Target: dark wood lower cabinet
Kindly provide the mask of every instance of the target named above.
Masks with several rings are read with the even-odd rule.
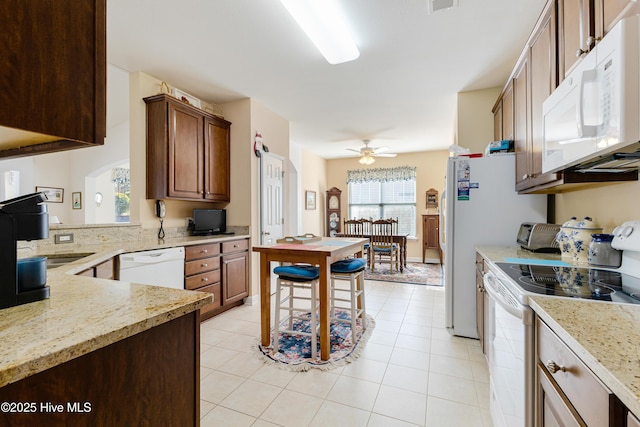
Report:
[[[125,339],[9,385],[0,388],[0,402],[13,402],[35,408],[31,413],[0,412],[0,425],[9,426],[198,426],[200,418],[199,397],[200,373],[199,312],[196,311]]]
[[[213,302],[207,305],[201,309],[201,319],[205,320],[243,303],[244,298],[249,295],[249,239],[239,239],[215,243],[190,246],[186,246],[185,279],[185,288],[213,294]]]

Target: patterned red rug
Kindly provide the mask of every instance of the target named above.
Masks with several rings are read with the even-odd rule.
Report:
[[[394,271],[390,273],[388,263],[376,263],[375,268],[375,272],[372,273],[368,267],[365,271],[365,279],[370,280],[394,282],[435,286],[443,286],[442,266],[439,264],[408,263],[403,272]]]

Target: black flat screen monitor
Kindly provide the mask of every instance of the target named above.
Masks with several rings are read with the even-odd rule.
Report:
[[[226,210],[222,209],[193,209],[193,227],[192,234],[197,235],[222,234],[227,234],[226,229]]]

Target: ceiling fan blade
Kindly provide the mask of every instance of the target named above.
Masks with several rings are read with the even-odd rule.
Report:
[[[374,148],[374,150],[375,154],[376,154],[384,152],[389,151],[389,147],[383,146],[385,147]]]
[[[395,157],[398,155],[393,153],[379,154],[377,153],[372,155],[375,157]]]
[[[358,150],[350,148],[346,148],[346,150],[355,152],[359,154],[361,153],[360,150]]]

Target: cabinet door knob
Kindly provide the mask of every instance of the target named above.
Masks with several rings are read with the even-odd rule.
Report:
[[[204,249],[200,251],[202,252],[200,253],[208,253],[208,250]]]
[[[554,374],[559,371],[564,372],[568,371],[567,370],[564,366],[559,365],[555,362],[551,360],[549,360],[546,365],[546,366],[550,373]]]
[[[578,57],[578,58],[582,56],[582,55],[587,53],[588,52],[587,50],[579,49],[577,50],[576,51],[576,57]]]
[[[203,263],[202,265],[201,263],[201,267],[206,267],[209,265],[207,263]]]
[[[585,42],[586,42],[586,46],[591,47],[595,44],[596,40],[597,39],[593,36],[588,36]]]
[[[208,282],[209,278],[208,280],[208,277],[205,277],[203,278],[202,279],[203,282]]]
[[[523,180],[527,179],[529,176],[526,172],[522,177]]]

